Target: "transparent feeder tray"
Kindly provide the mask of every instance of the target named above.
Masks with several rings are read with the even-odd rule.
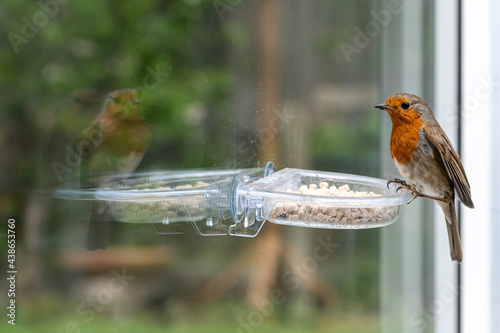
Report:
[[[228,226],[221,222],[232,219],[231,198],[232,193],[231,188],[237,175],[244,175],[261,178],[267,173],[275,171],[272,163],[265,168],[206,171],[202,170],[171,172],[159,172],[116,177],[112,177],[98,189],[61,189],[56,192],[57,197],[67,199],[106,201],[110,212],[115,221],[130,223],[148,223],[157,234],[176,234],[184,232],[184,224],[190,221],[199,235],[228,235]]]
[[[230,227],[230,234],[235,235],[252,237],[258,234],[265,220],[278,224],[314,228],[343,229],[356,229],[382,227],[393,223],[399,216],[400,206],[409,201],[411,194],[407,191],[395,192],[396,185],[392,183],[388,190],[386,180],[354,175],[286,168],[266,177],[254,181],[243,175],[238,177],[233,194],[234,198],[234,218],[237,223]],[[300,193],[300,188],[312,184],[319,187],[320,183],[327,183],[329,187],[334,186],[338,188],[348,184],[351,192],[362,192],[366,195],[373,191],[372,196],[343,196],[304,194]]]
[[[397,184],[391,184],[388,190],[386,180],[354,175],[286,168],[275,173],[273,163],[269,162],[264,168],[229,170],[201,170],[161,172],[115,177],[110,177],[108,183],[97,189],[61,189],[55,192],[57,197],[74,200],[94,200],[105,201],[114,220],[127,223],[147,223],[159,234],[183,233],[186,222],[191,223],[200,235],[229,235],[249,237],[256,236],[266,220],[276,224],[315,228],[342,229],[356,229],[382,227],[392,223],[399,217],[400,207],[411,199],[409,191],[395,192]],[[326,185],[330,189],[348,186],[351,192],[364,192],[364,196],[336,196],[320,191],[299,191],[312,184],[317,187]],[[232,225],[228,227],[224,222]]]

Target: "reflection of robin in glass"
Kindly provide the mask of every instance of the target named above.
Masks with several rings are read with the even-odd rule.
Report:
[[[104,102],[101,113],[84,132],[84,135],[78,146],[79,158],[79,175],[80,185],[84,187],[100,187],[110,175],[122,175],[133,173],[139,164],[147,148],[150,137],[150,132],[140,112],[138,96],[138,91],[134,89],[123,89],[109,93]],[[91,250],[106,247],[109,237],[109,217],[105,203],[94,202],[90,205],[87,247]]]
[[[408,182],[397,179],[391,182],[401,183],[401,187],[413,191],[414,198],[418,196],[430,198],[436,200],[444,212],[449,239],[450,251],[452,260],[462,261],[462,250],[455,208],[455,190],[460,201],[468,207],[474,208],[471,196],[470,187],[462,164],[450,141],[434,117],[430,108],[424,100],[414,95],[400,93],[389,96],[385,103],[374,106],[389,113],[393,124],[390,145],[391,156],[400,173]]]

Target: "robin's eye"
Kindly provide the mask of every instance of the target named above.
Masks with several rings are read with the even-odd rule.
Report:
[[[120,99],[116,97],[114,98],[113,99],[114,103],[116,104],[120,104]]]
[[[401,107],[406,110],[407,109],[411,106],[410,105],[408,102],[405,102],[401,104]]]

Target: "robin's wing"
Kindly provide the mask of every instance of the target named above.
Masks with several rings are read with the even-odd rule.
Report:
[[[458,197],[463,204],[471,208],[475,208],[471,198],[470,186],[466,176],[466,174],[460,159],[453,147],[450,141],[440,126],[436,124],[437,125],[431,125],[425,126],[424,131],[428,140],[439,152],[447,172],[453,183],[457,193]]]

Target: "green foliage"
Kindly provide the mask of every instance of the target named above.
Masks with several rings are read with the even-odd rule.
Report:
[[[232,301],[226,301],[206,306],[191,307],[182,303],[172,306],[164,312],[150,311],[142,311],[136,314],[124,316],[118,313],[114,316],[106,316],[102,313],[97,313],[94,319],[89,322],[76,314],[77,304],[73,304],[60,300],[56,303],[49,298],[47,306],[43,306],[41,302],[22,307],[19,314],[23,316],[18,319],[14,328],[4,332],[31,332],[35,330],[40,333],[49,332],[108,332],[173,332],[177,333],[192,332],[231,332],[235,331],[280,332],[329,332],[348,333],[363,332],[370,333],[379,331],[379,324],[376,315],[353,312],[347,314],[342,312],[326,311],[298,319],[290,313],[284,316],[277,314],[284,310],[275,308],[270,314],[265,316],[256,308]],[[39,316],[33,316],[37,311]]]
[[[154,131],[149,153],[154,157],[144,159],[143,167],[161,169],[211,166],[214,153],[219,161],[222,149],[209,149],[221,144],[209,135],[210,124],[216,124],[229,131],[230,127],[220,115],[227,113],[225,102],[231,81],[231,76],[224,67],[224,38],[220,31],[219,20],[211,20],[216,14],[210,1],[171,1],[150,0],[138,2],[72,1],[55,7],[53,17],[48,16],[44,25],[32,27],[37,31],[28,39],[23,32],[31,30],[26,23],[43,14],[42,7],[36,2],[3,2],[0,26],[3,31],[16,34],[23,39],[22,43],[11,43],[8,38],[3,39],[0,52],[0,67],[2,71],[0,87],[4,93],[0,97],[3,106],[2,117],[10,117],[6,112],[22,113],[34,122],[20,124],[28,129],[32,137],[46,138],[56,126],[63,131],[83,117],[84,110],[67,119],[68,99],[73,92],[85,88],[97,89],[101,99],[108,91],[124,88],[137,88],[142,92],[143,114]],[[192,144],[194,160],[179,147],[193,140],[193,134],[197,144]],[[72,133],[73,137],[67,139],[66,145],[72,145],[81,133]],[[214,32],[205,38],[209,19]],[[199,114],[192,115],[192,106],[197,104]],[[92,115],[83,118],[90,119],[95,116],[95,109]],[[34,172],[27,176],[33,180]],[[199,144],[206,141],[205,146]]]
[[[375,112],[363,112],[355,116],[354,119],[345,119],[338,117],[329,121],[317,125],[318,127],[312,135],[311,146],[310,148],[314,155],[315,168],[321,170],[329,170],[333,167],[335,172],[341,172],[376,176],[378,168],[379,161],[378,138],[378,119],[379,115]]]

